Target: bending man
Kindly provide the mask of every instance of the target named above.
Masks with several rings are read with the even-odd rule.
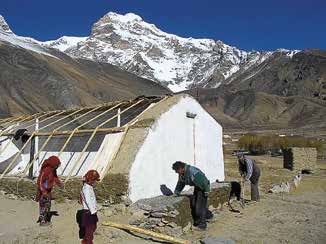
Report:
[[[179,179],[174,192],[175,195],[180,195],[181,192],[186,185],[194,186],[194,194],[191,201],[192,209],[192,213],[194,220],[194,226],[198,227],[198,229],[203,230],[207,229],[206,219],[209,219],[213,217],[212,212],[208,211],[207,204],[208,194],[210,190],[210,183],[203,172],[199,169],[193,166],[184,163],[180,161],[176,161],[171,168],[176,171],[175,172],[179,174]]]
[[[255,161],[255,160],[249,158],[242,154],[241,153],[238,157],[239,167],[239,171],[242,178],[246,181],[250,181],[251,183],[251,200],[254,201],[259,201],[260,199],[258,185],[259,179],[261,172]]]

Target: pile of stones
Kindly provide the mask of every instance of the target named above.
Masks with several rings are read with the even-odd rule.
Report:
[[[168,196],[159,196],[152,198],[142,199],[134,203],[128,208],[131,214],[131,216],[129,224],[137,226],[141,228],[148,229],[161,233],[164,233],[173,236],[179,236],[191,230],[192,224],[191,206],[190,203],[192,194],[192,190],[185,192],[180,197]],[[223,204],[227,202],[229,198],[231,187],[229,183],[213,183],[211,187],[213,189],[209,194],[208,202],[209,209],[213,212],[221,208]]]

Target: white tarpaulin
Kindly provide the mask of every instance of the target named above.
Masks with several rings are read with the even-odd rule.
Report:
[[[94,169],[98,171],[101,177],[102,178],[105,171],[109,163],[112,159],[115,154],[115,153],[119,148],[120,142],[122,138],[122,137],[125,132],[123,132],[119,133],[107,134],[104,139],[99,149],[95,158],[94,162],[89,169]]]

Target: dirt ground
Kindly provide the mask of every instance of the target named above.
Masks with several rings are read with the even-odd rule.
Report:
[[[182,237],[197,243],[200,238],[212,236],[233,240],[237,243],[326,243],[326,162],[318,165],[318,169],[313,175],[305,175],[298,188],[290,193],[278,194],[266,194],[272,183],[278,183],[288,180],[293,177],[293,173],[282,168],[282,158],[274,158],[266,156],[254,157],[262,169],[262,174],[260,187],[262,198],[259,203],[247,205],[245,209],[239,214],[228,211],[227,207],[217,213],[215,221],[209,224],[207,232],[190,232]],[[51,227],[39,227],[36,223],[38,212],[37,203],[30,201],[23,201],[9,195],[0,194],[0,243],[79,243],[77,226],[75,222],[75,213],[79,206],[76,202],[72,201],[58,204],[54,202],[52,209],[58,211],[61,216],[53,217],[53,223]],[[95,243],[154,243],[152,239],[147,239],[116,229],[99,225],[95,237]],[[234,157],[226,156],[225,161],[227,180],[238,179],[237,165]],[[100,211],[99,215],[100,221],[110,220],[121,223],[128,223],[129,215],[119,215],[109,218],[104,217]],[[251,195],[246,191],[247,198]]]

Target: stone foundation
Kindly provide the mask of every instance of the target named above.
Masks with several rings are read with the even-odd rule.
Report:
[[[118,203],[123,201],[121,197],[126,195],[128,190],[128,180],[126,176],[122,174],[111,174],[107,176],[100,182],[95,183],[94,188],[98,202],[110,201],[112,203]],[[21,198],[25,199],[34,200],[36,193],[37,189],[36,184],[36,179],[34,180],[22,179],[20,182],[18,178],[5,178],[0,181],[0,189],[8,194],[12,194],[16,195]],[[73,200],[78,200],[79,196],[82,186],[82,178],[71,178],[65,185],[64,189],[54,186],[52,193],[53,196],[56,201],[61,202],[66,199]]]
[[[139,200],[130,207],[135,216],[130,222],[130,224],[138,226],[142,228],[151,229],[155,231],[173,235],[176,236],[180,235],[188,230],[193,222],[191,213],[190,198],[193,192],[186,192],[181,196],[177,197],[171,196],[160,196],[152,198]],[[209,194],[208,201],[208,206],[213,210],[218,208],[228,201],[230,195],[231,187],[230,183],[213,183],[211,186],[212,190]]]

